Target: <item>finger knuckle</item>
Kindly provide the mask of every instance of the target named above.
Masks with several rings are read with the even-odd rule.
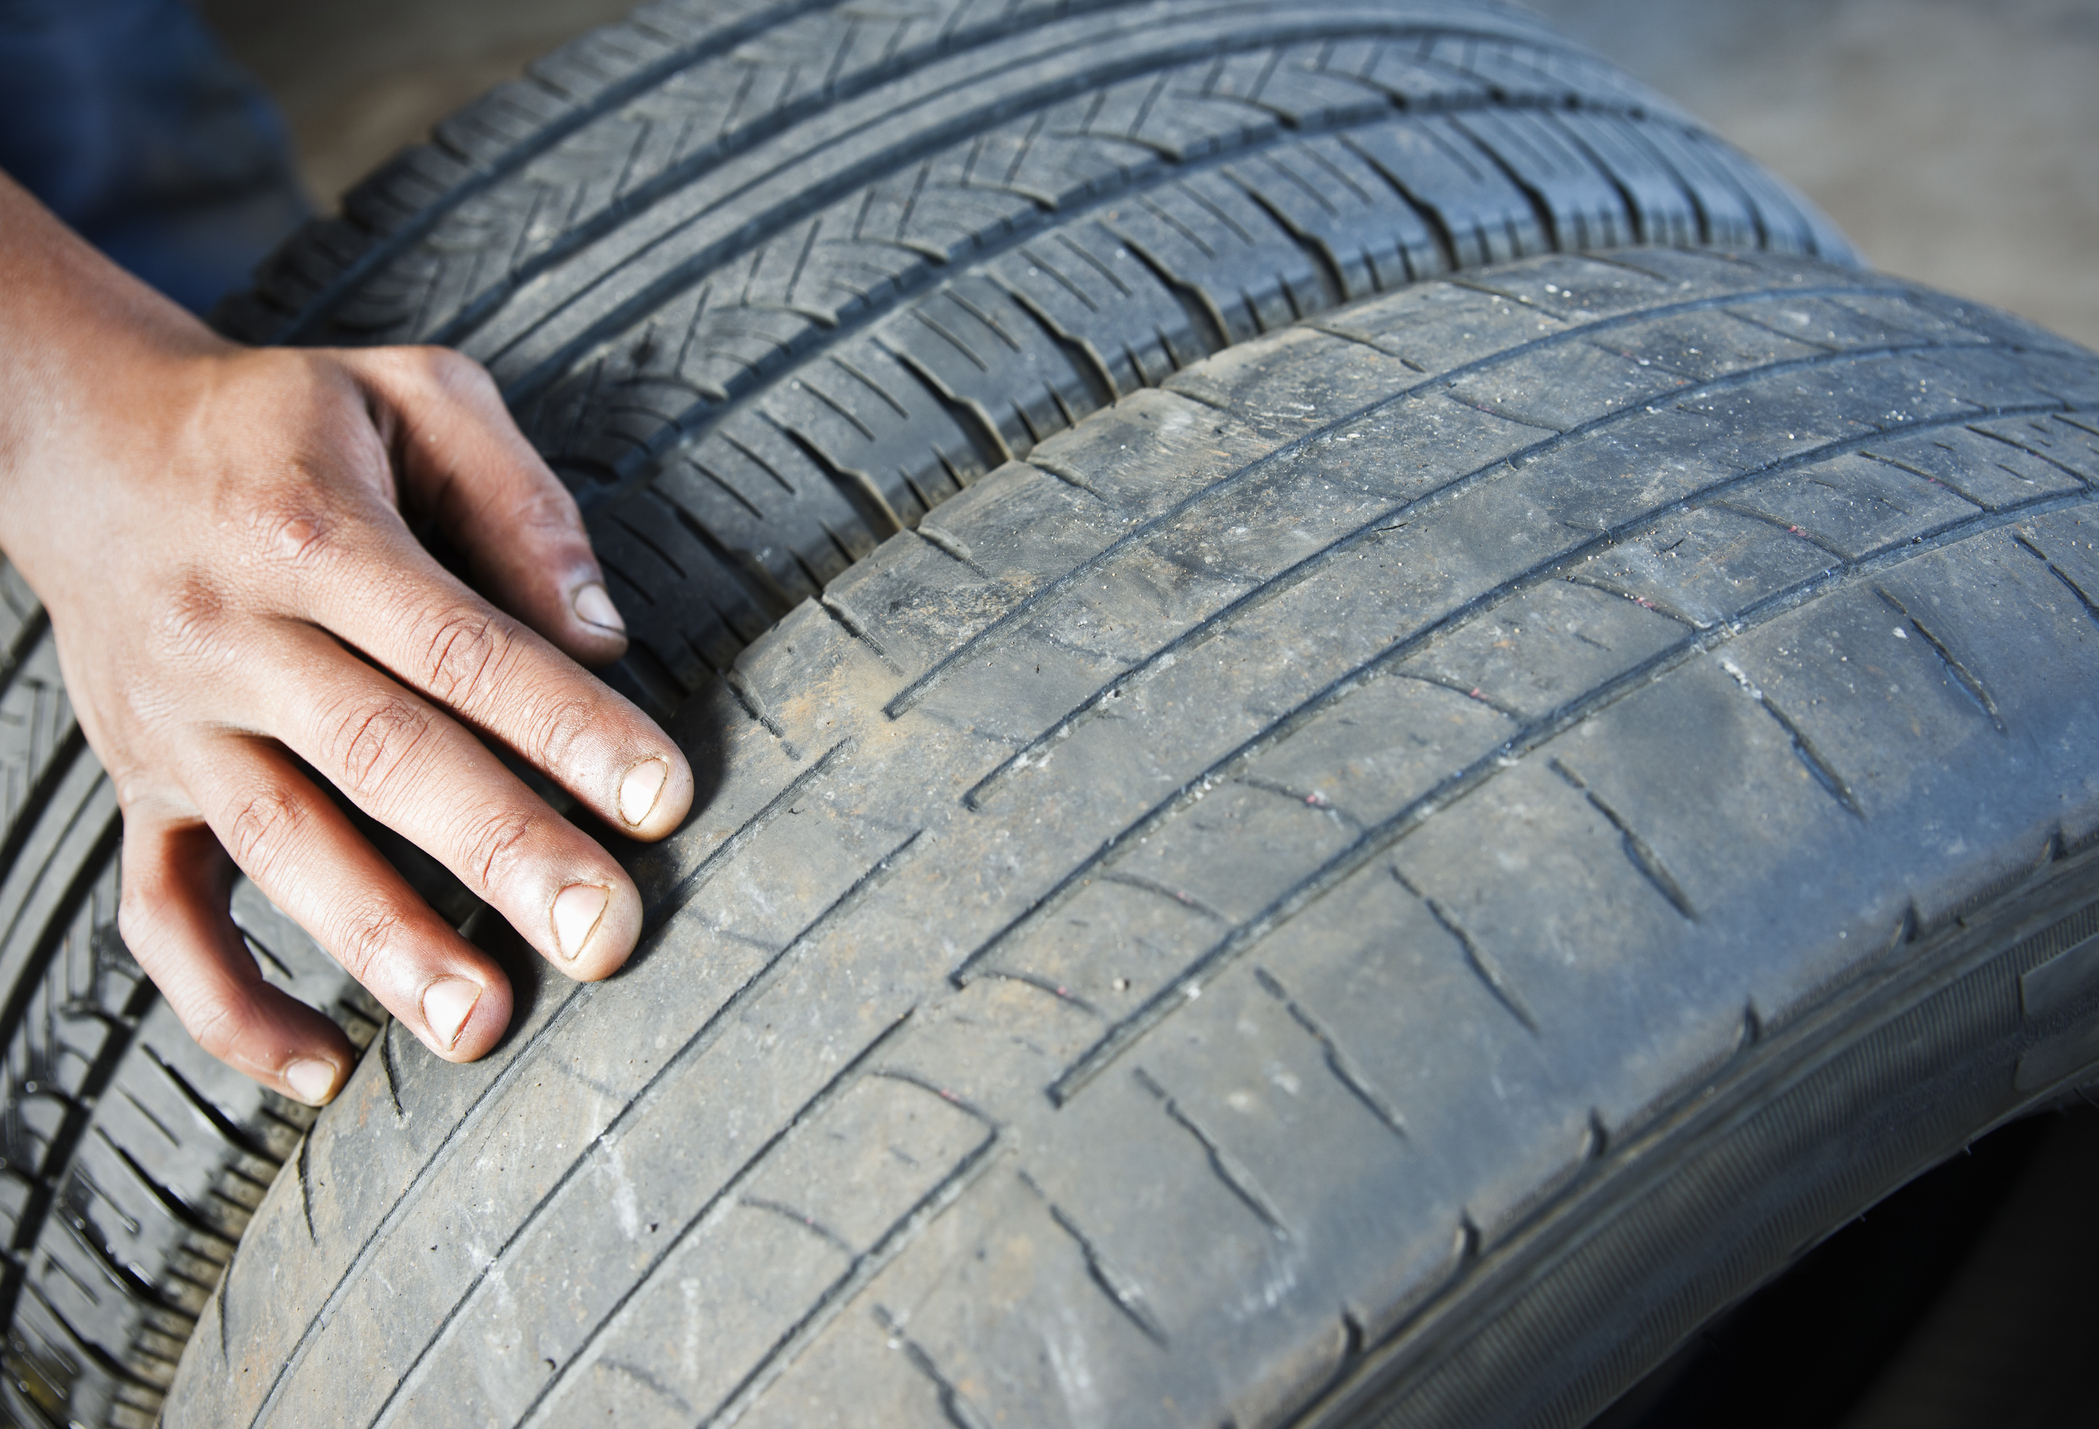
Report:
[[[526,859],[539,821],[529,812],[513,809],[495,809],[481,812],[469,824],[460,840],[464,866],[478,878],[477,892],[484,895],[501,886]]]
[[[224,835],[228,853],[237,865],[258,883],[268,883],[270,872],[298,838],[306,818],[301,803],[290,790],[270,783],[249,791],[234,804]]]
[[[470,357],[454,349],[437,346],[421,346],[406,350],[423,377],[447,395],[459,398],[479,398],[488,396],[495,391],[492,380],[484,367]]]
[[[535,485],[531,491],[514,502],[504,514],[506,522],[519,530],[546,537],[587,541],[579,509],[573,496],[558,480],[550,479]]]
[[[337,535],[337,522],[315,479],[309,478],[291,482],[289,490],[265,495],[256,502],[250,517],[252,527],[251,542],[256,552],[265,562],[307,571],[323,562],[333,552]]]
[[[436,618],[430,625],[424,642],[423,687],[445,704],[461,709],[478,708],[500,683],[516,652],[516,638],[501,617],[489,610],[455,609]]]
[[[433,731],[432,713],[418,701],[404,695],[388,692],[354,701],[336,713],[327,741],[329,772],[353,798],[371,799],[393,787],[411,761],[416,758]]]
[[[247,1020],[241,1008],[220,998],[184,1006],[180,1019],[192,1038],[206,1053],[223,1062],[232,1062],[243,1041]]]
[[[370,903],[347,911],[336,951],[337,959],[351,975],[361,983],[366,983],[380,962],[401,938],[405,928],[404,920],[396,909],[384,904]]]
[[[551,770],[568,768],[587,742],[595,738],[604,727],[604,711],[597,701],[582,697],[551,698],[541,701],[535,710],[530,729],[528,752],[540,766]]]
[[[160,659],[186,666],[211,666],[225,662],[231,644],[226,637],[232,614],[227,593],[219,579],[202,571],[188,570],[177,574],[167,587],[150,624],[147,639]]]
[[[132,955],[143,963],[152,961],[152,955],[166,935],[167,896],[164,889],[126,876],[120,894],[117,923],[119,936]]]

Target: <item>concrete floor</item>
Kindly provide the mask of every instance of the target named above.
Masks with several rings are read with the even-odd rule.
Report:
[[[2011,309],[2099,348],[2099,0],[1531,0],[1566,29],[1687,106],[1821,203],[1881,267]],[[197,0],[238,54],[280,98],[292,123],[305,177],[316,196],[330,199],[398,146],[419,137],[433,121],[572,34],[625,12],[627,0]]]

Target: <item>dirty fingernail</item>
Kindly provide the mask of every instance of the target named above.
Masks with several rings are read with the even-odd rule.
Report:
[[[283,1070],[283,1080],[300,1101],[316,1106],[323,1105],[330,1100],[336,1079],[336,1071],[333,1065],[325,1061],[313,1059],[302,1059],[292,1063]]]
[[[578,589],[572,600],[572,607],[578,618],[590,625],[609,632],[623,635],[627,632],[624,622],[605,587],[597,583],[589,583]]]
[[[442,978],[432,983],[426,990],[422,999],[423,1012],[430,1031],[444,1049],[451,1050],[457,1041],[461,1030],[483,991],[476,983],[460,978]]]
[[[556,896],[552,906],[552,921],[556,944],[563,957],[572,961],[578,956],[594,931],[609,901],[608,891],[602,885],[576,884],[565,888]]]
[[[663,759],[648,759],[634,766],[624,777],[619,792],[619,808],[623,820],[631,826],[639,826],[653,810],[667,779],[670,767]]]

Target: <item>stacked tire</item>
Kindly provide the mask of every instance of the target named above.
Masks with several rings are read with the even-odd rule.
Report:
[[[251,889],[236,905],[264,963],[376,1041],[349,1089],[313,1126],[185,1047],[114,935],[112,801],[71,725],[26,591],[6,698],[34,703],[6,852],[16,1039],[10,1411],[26,1423],[524,1423],[1581,1424],[1702,1323],[1846,1219],[1992,1125],[2079,1086],[2099,1057],[2099,752],[2080,682],[2099,655],[2099,565],[2083,526],[2099,469],[2099,360],[2022,322],[1858,270],[1828,221],[1682,114],[1516,10],[1461,4],[939,4],[927,9],[653,5],[541,62],[400,157],[277,256],[220,325],[255,342],[451,342],[489,364],[524,428],[578,492],[636,644],[613,678],[667,721],[702,774],[693,820],[663,846],[630,851],[651,928],[628,971],[600,986],[521,982],[514,1035],[481,1064],[452,1068],[391,1031]]]

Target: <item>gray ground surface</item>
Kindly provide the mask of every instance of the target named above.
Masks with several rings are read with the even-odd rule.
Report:
[[[2099,347],[2099,4],[2099,0],[1532,0],[1538,9],[1689,107],[1821,203],[1881,267],[2017,311]],[[286,106],[309,185],[325,201],[448,112],[571,34],[625,12],[630,0],[377,0],[199,0],[200,6]]]

